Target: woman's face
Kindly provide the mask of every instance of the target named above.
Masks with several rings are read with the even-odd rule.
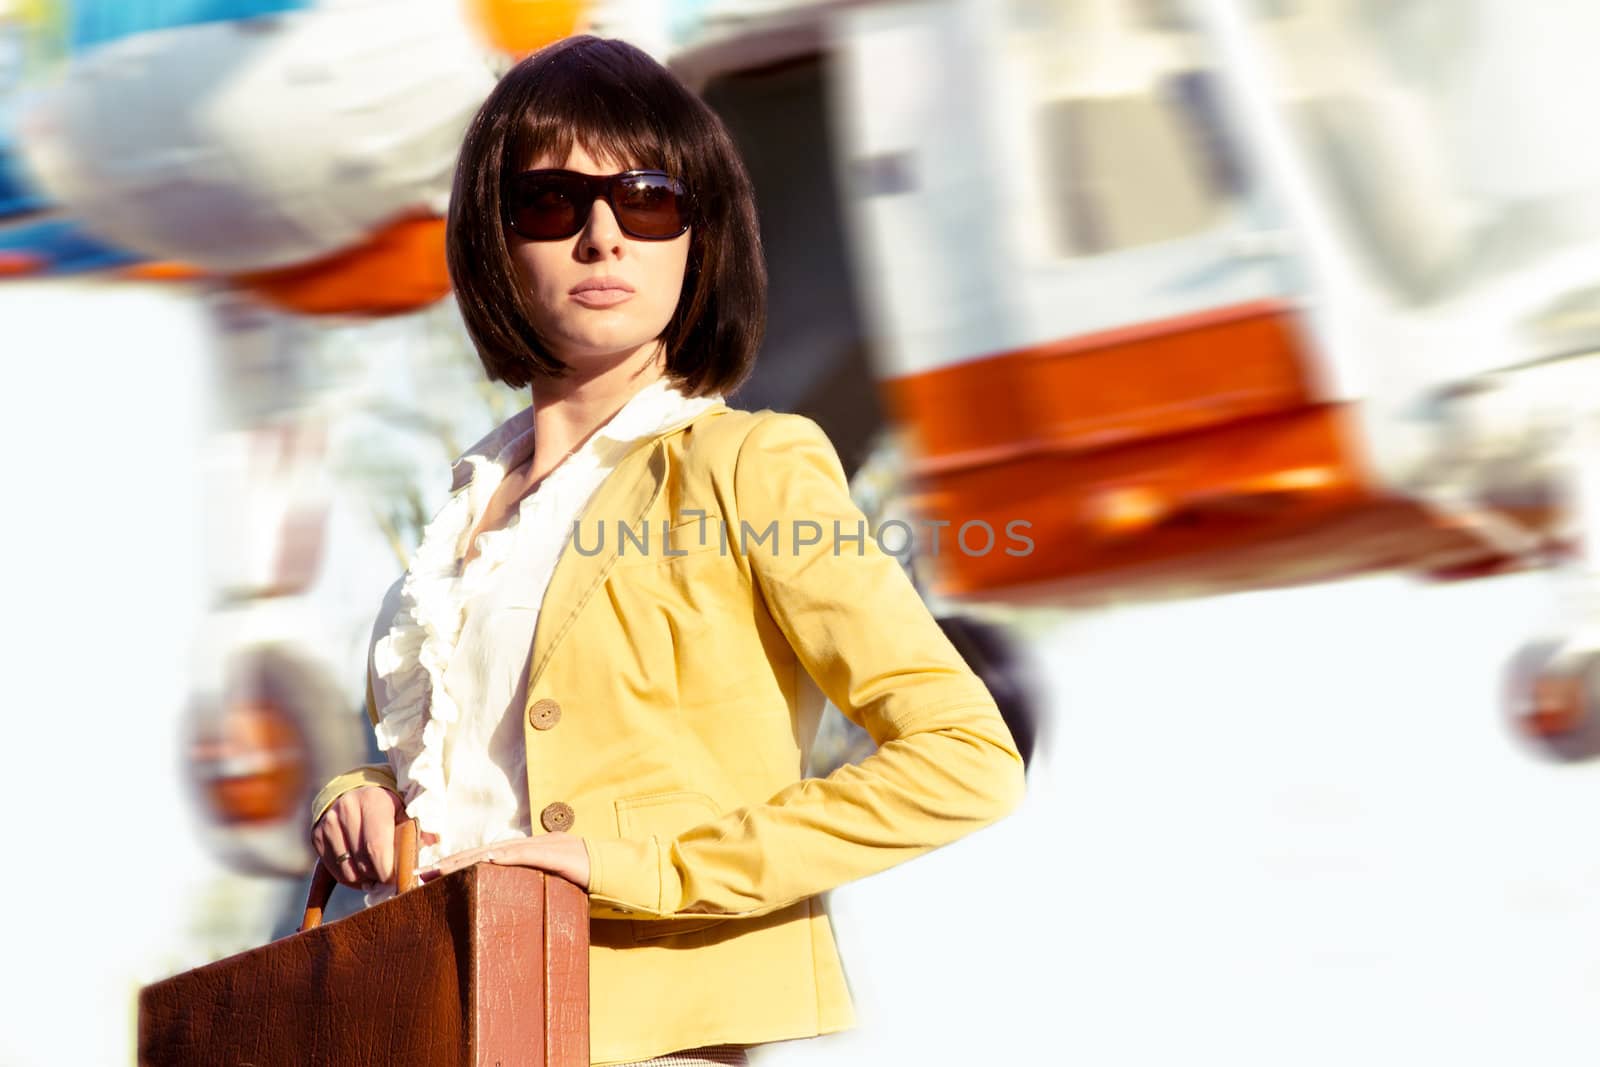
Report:
[[[655,344],[675,312],[683,286],[692,230],[670,240],[640,240],[623,233],[607,200],[598,197],[592,204],[586,226],[572,239],[533,242],[507,229],[508,245],[522,282],[532,298],[534,327],[552,354],[578,369],[615,362],[605,357],[626,357]],[[529,169],[561,168],[591,175],[610,175],[632,168],[629,164],[593,158],[576,142],[564,160],[545,155],[534,161]],[[621,288],[578,290],[574,288],[595,279],[608,279]]]

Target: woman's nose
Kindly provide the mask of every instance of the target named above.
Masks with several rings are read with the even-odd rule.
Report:
[[[578,250],[581,258],[590,261],[621,255],[624,245],[624,235],[608,202],[602,197],[597,197],[592,205],[587,223],[580,233]]]

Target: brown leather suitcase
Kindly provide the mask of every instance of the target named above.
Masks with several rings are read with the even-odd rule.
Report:
[[[378,1067],[588,1067],[588,901],[583,890],[565,879],[529,868],[481,863],[421,886],[415,879],[416,823],[408,818],[397,827],[397,896],[323,926],[320,917],[335,883],[319,863],[308,897],[305,923],[296,934],[146,986],[139,997],[138,1063],[152,1067],[204,1064],[208,1067]]]

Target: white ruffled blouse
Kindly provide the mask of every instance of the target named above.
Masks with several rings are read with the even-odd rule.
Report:
[[[387,755],[409,815],[441,840],[419,847],[419,868],[457,852],[531,834],[522,716],[532,642],[545,589],[584,506],[635,440],[684,423],[722,400],[721,396],[689,398],[664,377],[643,388],[526,497],[502,529],[486,531],[477,537],[478,554],[463,568],[467,540],[508,471],[522,464],[533,451],[533,408],[526,409],[489,433],[455,463],[454,495],[426,528],[409,571],[388,591],[374,629],[368,665],[378,717],[377,744]],[[368,906],[393,894],[392,885],[365,894]]]

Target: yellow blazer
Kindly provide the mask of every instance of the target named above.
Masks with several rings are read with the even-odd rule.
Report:
[[[1023,761],[991,695],[947,640],[897,561],[875,546],[830,441],[812,419],[773,411],[745,412],[718,403],[685,425],[639,441],[595,492],[550,581],[532,645],[524,729],[533,833],[563,826],[586,841],[591,865],[591,1063],[614,1064],[708,1043],[755,1044],[837,1031],[853,1024],[852,1003],[821,893],[941,846],[1014,810],[1024,794]],[[802,777],[822,706],[823,693],[880,746],[873,756],[821,778]],[[313,800],[313,823],[341,793],[364,784],[396,785],[388,765],[370,765],[334,778]],[[618,537],[619,519],[649,550]]]

